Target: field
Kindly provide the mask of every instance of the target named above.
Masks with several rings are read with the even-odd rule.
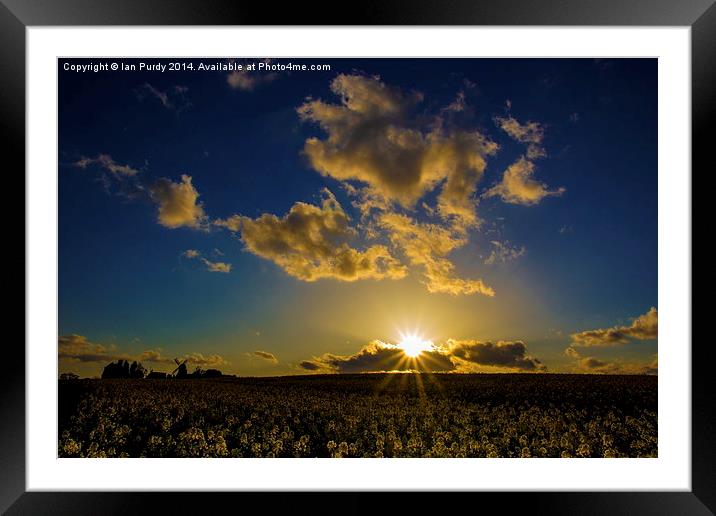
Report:
[[[460,374],[412,374],[408,373],[182,380],[63,380],[59,382],[59,431],[58,456],[67,457],[653,457],[657,456],[657,377],[644,376],[525,374],[464,375]]]

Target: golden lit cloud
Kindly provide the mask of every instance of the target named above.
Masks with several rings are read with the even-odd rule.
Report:
[[[251,355],[273,363],[278,363],[278,360],[276,356],[272,353],[264,351],[259,350],[251,352]]]
[[[206,266],[206,270],[210,272],[228,273],[231,271],[232,265],[224,262],[212,262],[205,258],[201,258],[201,260],[204,264]]]
[[[433,143],[425,159],[426,165],[438,171],[445,171],[446,179],[437,199],[437,209],[439,214],[446,219],[453,217],[462,224],[467,227],[477,224],[478,220],[475,211],[476,201],[474,197],[477,183],[481,180],[486,166],[484,156],[496,153],[497,145],[484,139],[480,134],[474,133],[455,132],[447,138],[439,137]]]
[[[83,157],[75,163],[75,166],[85,169],[93,165],[95,165],[106,171],[119,176],[126,176],[130,177],[137,174],[138,170],[128,165],[124,165],[117,163],[109,154],[100,154],[93,158]]]
[[[658,338],[658,313],[656,308],[652,307],[648,312],[638,317],[628,326],[619,326],[603,329],[590,330],[577,333],[571,335],[572,341],[572,346],[593,347],[601,347],[625,344],[632,340],[654,340]]]
[[[141,362],[162,363],[166,364],[170,363],[174,363],[173,358],[163,356],[160,350],[146,350],[141,353],[137,356],[137,360]]]
[[[518,371],[543,371],[547,368],[537,359],[527,354],[527,345],[521,341],[499,341],[495,342],[470,340],[459,340],[449,339],[447,343],[447,352],[459,362],[463,367],[462,369],[470,370],[475,366],[485,366],[503,368]]]
[[[407,274],[406,268],[382,245],[374,245],[362,251],[350,247],[348,243],[358,233],[350,224],[350,219],[330,191],[325,190],[321,207],[297,201],[283,218],[270,214],[264,214],[256,219],[241,217],[241,238],[248,250],[277,264],[290,275],[305,281],[313,281],[323,278],[332,278],[345,281],[353,281],[361,279],[401,279]]]
[[[199,194],[192,184],[192,178],[187,175],[181,175],[181,182],[177,183],[165,178],[161,178],[152,185],[149,190],[153,201],[158,204],[158,222],[165,227],[172,228],[184,227],[199,228],[206,224],[207,220],[202,204],[198,202]]]
[[[58,359],[63,360],[82,362],[94,362],[109,361],[113,359],[113,350],[101,344],[90,342],[85,336],[73,334],[58,337]]]
[[[451,371],[455,370],[455,366],[447,355],[436,351],[426,351],[416,358],[408,357],[399,346],[375,340],[362,347],[358,352],[352,355],[342,356],[328,353],[308,361],[301,362],[300,367],[307,370],[331,373],[352,373],[394,371],[413,371],[430,372]]]
[[[605,360],[591,356],[582,356],[577,347],[610,347],[626,344],[633,340],[656,340],[658,336],[658,310],[653,306],[648,312],[634,319],[631,325],[592,330],[571,334],[572,343],[565,351],[565,355],[575,360],[572,367],[575,372],[606,374],[658,374],[658,358],[655,354],[653,359],[650,363],[627,362],[619,360]]]
[[[467,105],[466,100],[466,95],[464,90],[460,90],[457,94],[455,100],[443,109],[443,112],[450,112],[459,113],[465,111]]]
[[[136,355],[119,352],[115,346],[109,346],[89,341],[84,335],[70,334],[58,337],[58,358],[62,362],[108,363],[120,359],[125,360],[161,364],[174,364],[173,357],[164,356],[160,350],[146,350]],[[199,366],[213,366],[229,364],[224,358],[217,354],[206,355],[194,352],[177,357],[181,360],[187,360],[187,363]]]
[[[575,362],[572,367],[572,371],[578,373],[605,374],[626,374],[649,375],[658,375],[658,358],[656,354],[651,361],[646,363],[634,362],[625,362],[618,360],[609,361],[600,359],[595,357],[581,357],[578,353],[575,357]]]
[[[247,61],[239,64],[243,67],[239,70],[232,70],[226,77],[227,83],[230,88],[245,91],[252,91],[261,85],[269,83],[275,80],[279,77],[278,73],[261,70],[250,70],[246,67],[251,63]],[[260,61],[267,64],[272,63],[272,59],[265,59]]]
[[[438,211],[444,217],[458,217],[468,225],[476,223],[473,195],[486,166],[485,157],[496,152],[498,146],[479,133],[456,130],[451,132],[429,127],[411,115],[411,109],[423,99],[420,93],[405,93],[384,83],[377,77],[341,74],[331,82],[331,91],[341,98],[341,104],[330,104],[320,100],[309,100],[297,109],[302,120],[317,122],[327,134],[327,139],[310,138],[305,142],[304,151],[312,167],[322,174],[341,181],[356,181],[366,187],[360,191],[365,198],[395,202],[407,208],[412,208],[421,197],[441,184],[442,188],[438,197]]]
[[[277,78],[277,74],[273,73],[263,73],[255,71],[239,70],[231,71],[227,76],[227,83],[232,89],[236,89],[244,91],[252,91],[260,85],[270,82]]]
[[[577,350],[570,346],[570,347],[566,348],[564,352],[565,355],[571,358],[572,358],[576,359],[581,357],[581,356]]]
[[[212,221],[215,226],[222,227],[237,234],[241,229],[242,215],[233,215],[225,219],[216,219]]]
[[[421,349],[415,353],[398,345],[375,340],[362,347],[357,353],[344,356],[327,353],[322,356],[300,362],[299,367],[307,371],[327,373],[350,373],[398,371],[443,372],[472,372],[476,371],[497,372],[519,371],[538,372],[545,371],[546,367],[537,359],[528,354],[526,345],[520,341],[509,342],[501,341],[495,343],[472,340],[455,340],[449,339],[445,346],[437,346],[430,343],[421,343]]]
[[[493,248],[489,256],[485,259],[484,264],[491,265],[498,263],[505,263],[517,259],[525,254],[526,250],[524,246],[520,247],[513,247],[507,242],[491,241]]]
[[[197,352],[196,352],[175,357],[180,361],[186,360],[186,364],[198,366],[217,366],[230,364],[224,358],[217,354],[204,355],[204,354]],[[165,356],[158,350],[148,350],[143,352],[135,357],[129,357],[129,360],[135,359],[140,362],[144,362],[162,364],[169,364],[173,366],[175,363],[174,357]],[[118,357],[127,360],[127,356]]]
[[[190,259],[197,259],[203,263],[206,267],[206,270],[210,272],[228,273],[232,270],[232,265],[224,262],[213,262],[203,257],[199,251],[194,249],[188,249],[182,253],[183,256]]]
[[[165,109],[179,113],[186,110],[192,106],[187,97],[188,87],[181,85],[176,85],[165,91],[163,91],[149,83],[145,83],[135,90],[135,94],[140,101],[147,97],[153,98],[159,101]]]
[[[323,366],[319,363],[307,360],[306,360],[299,362],[299,367],[307,371],[321,371]]]
[[[255,219],[239,214],[215,220],[211,224],[239,234],[248,251],[274,262],[290,275],[304,281],[332,278],[347,281],[363,279],[404,278],[408,269],[394,256],[401,253],[411,265],[422,269],[423,281],[429,292],[456,295],[481,294],[494,297],[495,291],[481,280],[460,277],[449,255],[468,243],[470,232],[481,225],[476,210],[477,185],[483,176],[487,157],[497,152],[499,146],[478,132],[452,128],[452,114],[465,111],[465,93],[460,91],[456,101],[432,116],[415,113],[424,96],[388,85],[375,76],[339,74],[330,84],[331,90],[340,100],[335,103],[309,98],[296,110],[302,120],[317,123],[326,135],[305,140],[304,152],[311,166],[323,175],[339,181],[361,214],[359,226],[351,227],[348,216],[329,191],[320,206],[297,201],[284,217],[266,213]],[[503,180],[486,193],[487,197],[498,195],[508,202],[536,205],[544,196],[560,194],[563,190],[553,191],[531,178],[535,165],[524,157],[506,170]],[[528,145],[528,156],[540,158],[544,130],[538,122],[519,123],[513,117],[494,119],[512,137]],[[523,255],[525,250],[495,241],[486,264],[505,262]],[[381,242],[361,251],[348,243],[359,233],[367,239]],[[419,204],[431,222],[419,222],[412,212]],[[386,241],[392,245],[391,250],[382,243]]]
[[[224,358],[217,354],[204,355],[203,353],[195,352],[181,356],[178,360],[186,360],[188,364],[199,366],[220,366],[230,364]]]
[[[387,213],[380,216],[378,223],[380,227],[386,230],[391,242],[405,254],[411,264],[422,267],[426,286],[430,293],[446,293],[454,295],[478,293],[489,296],[494,296],[494,290],[479,279],[464,279],[456,276],[454,271],[455,265],[446,257],[454,250],[463,246],[467,243],[467,238],[465,233],[459,229],[451,229],[435,224],[419,223],[404,215],[393,213]]]
[[[537,122],[529,121],[522,124],[512,116],[504,117],[498,116],[494,118],[495,123],[512,138],[519,142],[527,145],[527,158],[534,159],[545,157],[546,153],[542,145],[544,137],[544,129],[542,125]]]
[[[524,205],[528,206],[537,204],[544,198],[550,196],[559,196],[566,190],[562,187],[555,190],[549,190],[545,184],[531,178],[535,171],[535,167],[534,163],[528,160],[523,156],[507,168],[504,173],[502,180],[483,195],[487,197],[499,196],[503,201],[507,203]]]
[[[510,115],[506,117],[494,117],[495,123],[513,139],[526,145],[526,157],[523,156],[507,168],[503,175],[502,181],[487,191],[484,195],[486,197],[499,196],[504,202],[529,206],[537,204],[545,197],[561,195],[566,190],[562,187],[552,191],[543,183],[532,178],[535,168],[534,159],[546,157],[546,152],[543,146],[544,134],[544,128],[539,122],[529,121],[523,124]]]
[[[259,81],[259,76],[251,73],[245,70],[241,70],[239,71],[233,71],[227,75],[227,84],[233,89],[238,89],[246,91],[251,91],[256,87]]]

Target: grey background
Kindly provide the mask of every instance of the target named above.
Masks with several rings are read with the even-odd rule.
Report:
[[[713,171],[711,126],[716,112],[716,7],[713,0],[508,0],[492,1],[458,0],[439,2],[433,0],[369,1],[345,5],[323,1],[280,3],[221,0],[0,0],[0,119],[7,200],[5,230],[13,236],[14,245],[6,238],[5,286],[25,268],[25,230],[9,215],[24,212],[25,182],[19,171],[25,169],[25,26],[54,25],[444,25],[649,25],[692,26],[692,170]],[[406,514],[426,506],[425,494],[413,494],[397,499],[374,493],[307,493],[278,496],[274,494],[102,493],[25,493],[25,354],[19,338],[5,337],[3,359],[6,366],[0,375],[0,510],[12,514],[127,514],[161,512],[188,514],[249,510],[258,503],[261,511],[364,514],[377,508]],[[712,342],[692,338],[692,429],[692,493],[498,493],[450,494],[452,508],[465,503],[477,510],[485,504],[499,504],[502,510],[560,514],[712,514],[716,509],[716,422],[713,399],[714,385],[712,366],[715,359]],[[25,289],[23,283],[22,303],[7,294],[7,319],[19,327],[25,311]]]

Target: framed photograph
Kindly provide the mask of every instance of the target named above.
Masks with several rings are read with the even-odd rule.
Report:
[[[691,243],[692,168],[706,164],[706,129],[713,119],[716,9],[711,2],[541,3],[457,4],[447,10],[429,2],[397,3],[344,20],[252,5],[147,2],[1,1],[2,106],[13,170],[23,170],[25,229],[25,349],[10,348],[4,383],[0,507],[9,514],[149,512],[148,502],[169,503],[180,492],[196,492],[178,511],[204,510],[210,498],[258,497],[275,510],[295,510],[295,497],[332,491],[350,511],[361,514],[377,503],[377,492],[461,492],[477,498],[511,496],[511,502],[555,513],[711,514],[716,505],[709,347],[692,338]],[[262,492],[295,493],[266,499]]]

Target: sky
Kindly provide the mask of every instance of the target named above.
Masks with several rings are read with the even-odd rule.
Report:
[[[172,371],[175,357],[194,367],[252,376],[405,370],[464,372],[557,372],[657,374],[657,61],[653,59],[209,59],[120,60],[121,68],[83,66],[112,61],[82,59],[58,60],[59,142],[59,308],[58,371],[96,377],[112,359],[140,360],[148,370]]]

